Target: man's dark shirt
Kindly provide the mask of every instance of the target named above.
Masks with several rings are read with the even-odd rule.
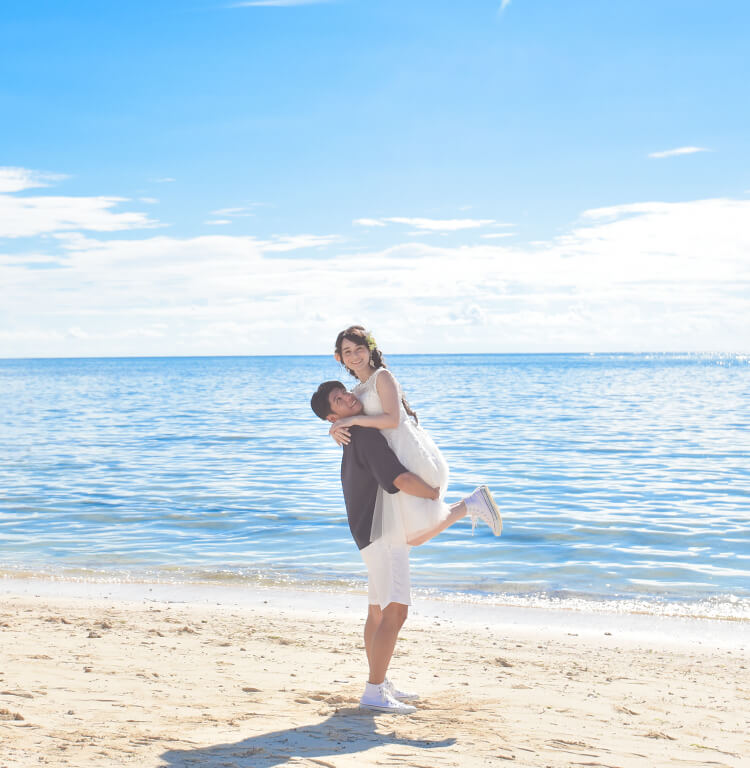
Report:
[[[370,544],[371,529],[378,488],[392,494],[399,491],[392,483],[399,475],[408,471],[398,460],[378,429],[352,426],[350,430],[351,442],[343,447],[341,470],[341,479],[350,530],[359,549],[363,549]]]

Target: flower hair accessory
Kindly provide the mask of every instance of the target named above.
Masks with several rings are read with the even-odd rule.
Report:
[[[377,345],[375,340],[372,334],[368,333],[365,340],[367,344],[368,348],[371,352],[375,350]]]

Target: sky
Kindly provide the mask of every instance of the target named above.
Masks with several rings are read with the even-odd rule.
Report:
[[[741,1],[466,0],[261,0],[257,2],[3,0],[0,23],[0,357],[329,354],[338,331],[355,322],[369,327],[385,353],[750,351],[750,5]]]

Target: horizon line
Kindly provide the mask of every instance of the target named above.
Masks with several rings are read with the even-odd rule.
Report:
[[[623,351],[613,350],[607,351],[521,352],[454,352],[432,353],[389,353],[387,357],[437,357],[460,356],[572,356],[623,355],[726,355],[733,356],[750,355],[750,352],[718,350],[659,350]],[[321,353],[317,354],[228,354],[180,355],[144,355],[52,356],[26,357],[8,357],[0,356],[0,362],[8,361],[77,360],[130,360],[185,359],[230,359],[253,358],[316,358],[333,357],[333,353]]]

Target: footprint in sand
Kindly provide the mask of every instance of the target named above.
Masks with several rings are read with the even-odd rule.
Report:
[[[24,721],[24,717],[20,713],[16,712],[12,712],[6,708],[0,708],[0,720]]]

